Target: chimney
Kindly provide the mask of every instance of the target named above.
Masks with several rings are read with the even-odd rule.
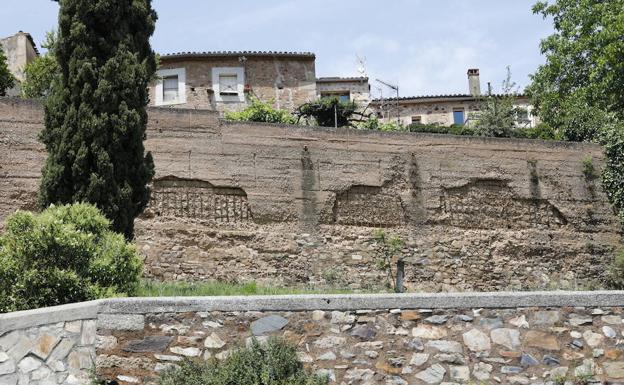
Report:
[[[469,91],[470,95],[475,96],[480,96],[481,94],[480,86],[479,69],[468,69],[467,73],[468,77],[469,85]]]

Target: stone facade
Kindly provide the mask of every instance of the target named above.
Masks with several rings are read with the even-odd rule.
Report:
[[[321,77],[316,80],[317,96],[320,97],[329,96],[348,97],[350,101],[357,103],[362,108],[367,107],[370,102],[370,88],[369,79],[366,77]]]
[[[469,125],[476,117],[479,111],[480,98],[469,95],[442,95],[438,96],[428,96],[406,97],[399,99],[399,119],[406,126],[413,123],[436,124],[443,126],[450,126],[454,123],[454,112],[459,111],[463,112],[464,123]],[[397,108],[396,97],[382,100],[378,99],[371,102],[370,108],[385,122],[397,122]],[[519,96],[514,105],[527,111],[526,120],[517,122],[519,127],[533,127],[539,123],[538,118],[532,114],[532,108],[529,98],[525,96]]]
[[[156,165],[153,199],[143,216],[136,221],[136,241],[145,261],[145,277],[163,280],[221,280],[309,286],[335,286],[355,289],[378,288],[385,284],[385,273],[377,268],[374,235],[379,228],[405,239],[406,283],[408,290],[451,291],[552,288],[581,288],[601,284],[616,250],[621,247],[620,225],[597,178],[604,163],[601,147],[589,144],[417,134],[366,132],[353,130],[219,122],[216,113],[176,109],[151,109],[146,146],[153,153]],[[5,155],[0,166],[0,221],[16,209],[36,209],[36,191],[45,152],[35,138],[41,126],[41,111],[37,104],[7,99],[0,101],[0,151]],[[584,173],[584,159],[592,158],[594,176]]]
[[[624,380],[624,311],[621,292],[558,293],[488,293],[469,295],[434,295],[306,296],[133,299],[115,299],[2,315],[0,321],[27,327],[0,328],[0,384],[9,385],[88,384],[88,374],[94,364],[99,377],[123,384],[153,384],[160,373],[186,359],[224,359],[236,347],[250,343],[254,337],[261,342],[272,336],[282,337],[296,346],[299,358],[308,369],[330,378],[330,384],[393,384],[408,385],[494,383],[508,385],[544,385],[590,383],[621,384]],[[65,321],[49,324],[44,317],[51,312],[64,314]],[[81,305],[93,309],[95,319],[85,317]]]
[[[30,34],[21,31],[12,36],[0,39],[0,45],[2,48],[7,59],[7,64],[10,71],[14,76],[18,82],[18,85],[7,92],[9,96],[16,96],[20,94],[19,82],[23,82],[25,79],[25,74],[24,72],[26,65],[36,59],[39,54],[35,44]]]
[[[250,98],[255,97],[264,101],[273,101],[276,107],[292,110],[299,105],[316,98],[315,56],[310,53],[292,53],[270,52],[266,53],[252,52],[213,52],[200,54],[186,53],[161,56],[160,71],[184,69],[185,81],[179,83],[180,89],[184,89],[185,99],[170,103],[170,107],[224,111],[240,110],[247,106]],[[226,71],[221,73],[228,75],[227,68],[232,69],[232,75],[237,76],[238,88],[232,91],[237,94],[226,95],[220,100],[217,70]],[[158,82],[150,85],[151,105],[157,105],[158,95]]]

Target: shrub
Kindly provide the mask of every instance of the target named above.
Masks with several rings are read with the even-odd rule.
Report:
[[[159,379],[158,385],[224,385],[228,384],[247,385],[324,385],[328,383],[328,379],[307,372],[297,357],[295,348],[280,339],[273,338],[268,340],[266,344],[260,344],[255,338],[249,347],[236,350],[223,361],[211,360],[207,362],[199,361],[184,361],[179,368],[175,368],[168,371]]]
[[[296,124],[296,118],[286,110],[274,108],[271,104],[263,102],[254,97],[250,106],[239,112],[226,112],[225,117],[227,120],[238,121],[247,121],[260,122],[273,123]]]
[[[15,311],[47,306],[51,306],[115,295],[131,295],[137,290],[142,265],[134,246],[126,242],[124,236],[110,231],[110,222],[91,204],[74,204],[62,206],[51,206],[40,214],[17,212],[8,218],[5,232],[0,238],[0,312]]]
[[[616,255],[612,264],[609,272],[607,276],[607,282],[609,287],[613,289],[624,290],[624,251],[622,251]]]
[[[510,133],[512,137],[533,139],[552,140],[561,140],[562,138],[558,132],[548,125],[544,123],[540,123],[534,127],[519,128],[513,129]]]
[[[342,102],[336,97],[328,97],[306,103],[298,107],[296,114],[301,118],[302,117],[306,119],[313,119],[319,126],[330,127],[336,126],[341,127],[351,125],[351,121],[357,109],[357,105],[353,102]]]

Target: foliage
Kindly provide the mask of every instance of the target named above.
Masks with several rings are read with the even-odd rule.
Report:
[[[540,123],[533,127],[525,127],[517,128],[511,132],[514,137],[531,139],[552,140],[561,140],[563,139],[560,134],[547,124],[543,123]]]
[[[0,96],[6,96],[6,92],[10,89],[15,85],[15,79],[8,67],[7,59],[1,46],[0,47]]]
[[[547,18],[552,18],[555,32],[541,42],[541,51],[546,57],[546,62],[532,76],[532,83],[527,90],[542,120],[557,130],[561,130],[565,139],[583,141],[594,140],[608,112],[615,112],[621,119],[624,114],[624,51],[624,0],[557,0],[553,2],[539,1],[533,8],[533,12]]]
[[[44,98],[50,94],[52,86],[54,80],[59,74],[60,69],[56,60],[55,53],[55,49],[57,37],[55,31],[46,32],[46,39],[42,46],[47,49],[47,52],[26,65],[25,70],[26,80],[21,84],[22,92],[22,96],[26,98]]]
[[[336,97],[328,97],[306,103],[298,107],[296,113],[299,119],[303,118],[307,120],[313,119],[319,126],[332,127],[336,126],[341,127],[351,125],[351,122],[357,109],[357,105],[353,102],[342,102]]]
[[[414,123],[408,126],[408,130],[411,132],[433,133],[444,134],[461,135],[470,136],[475,135],[474,130],[470,126],[466,125],[458,125],[454,124],[450,126],[444,126],[437,124],[430,124]]]
[[[274,108],[269,102],[263,102],[256,98],[252,98],[250,106],[239,112],[226,112],[225,117],[226,119],[234,121],[247,121],[272,123],[295,124],[297,119],[286,110]]]
[[[403,250],[405,243],[401,237],[388,235],[385,231],[379,230],[374,233],[375,249],[375,259],[377,267],[386,274],[386,286],[396,291],[396,272],[393,270],[397,260],[403,258]]]
[[[622,224],[624,224],[624,123],[620,123],[604,127],[600,139],[605,155],[605,165],[602,176],[603,187],[609,199],[615,208]]]
[[[154,31],[156,15],[151,6],[151,0],[122,1],[113,6],[106,0],[65,0],[60,2],[58,38],[55,48],[55,56],[61,72],[45,102],[45,127],[40,136],[49,154],[43,169],[39,198],[41,206],[77,202],[89,202],[95,204],[112,222],[113,229],[132,239],[134,218],[141,213],[149,200],[150,190],[147,186],[154,173],[151,154],[145,154],[143,143],[147,121],[148,84],[156,69],[156,59],[148,41]]]
[[[165,372],[159,380],[157,385],[227,385],[231,384],[244,385],[324,385],[328,383],[328,378],[309,374],[304,368],[302,363],[298,360],[295,347],[288,344],[281,339],[271,338],[265,343],[261,344],[254,338],[249,348],[238,348],[223,361],[213,359],[207,362],[199,360],[193,361],[185,361],[178,367]]]
[[[609,272],[607,276],[607,284],[610,288],[620,290],[624,290],[624,251],[620,251],[615,257],[611,266]]]
[[[82,204],[51,206],[40,214],[17,212],[7,219],[5,232],[0,238],[0,312],[15,311],[87,300],[106,296],[134,294],[137,289],[141,272],[141,261],[133,245],[126,242],[123,236],[110,230],[110,223],[93,205]]]
[[[375,116],[372,116],[361,122],[356,126],[361,129],[384,131],[405,131],[406,127],[401,123],[397,123],[396,121],[382,122]]]
[[[507,76],[502,85],[502,95],[493,95],[488,89],[488,95],[481,100],[480,105],[479,112],[471,118],[476,120],[473,126],[475,134],[479,136],[500,137],[513,137],[513,132],[516,128],[516,124],[520,110],[514,106],[515,101],[517,97],[517,89],[516,85],[511,79],[511,72],[509,67],[507,67]]]

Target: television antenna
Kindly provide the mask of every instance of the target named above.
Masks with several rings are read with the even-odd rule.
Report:
[[[357,70],[361,77],[366,77],[366,57],[356,54],[357,68]]]
[[[399,101],[399,86],[397,85],[391,84],[386,82],[379,79],[376,79],[377,82],[395,91],[396,91],[396,103],[397,123],[397,128],[400,124],[400,120]]]

